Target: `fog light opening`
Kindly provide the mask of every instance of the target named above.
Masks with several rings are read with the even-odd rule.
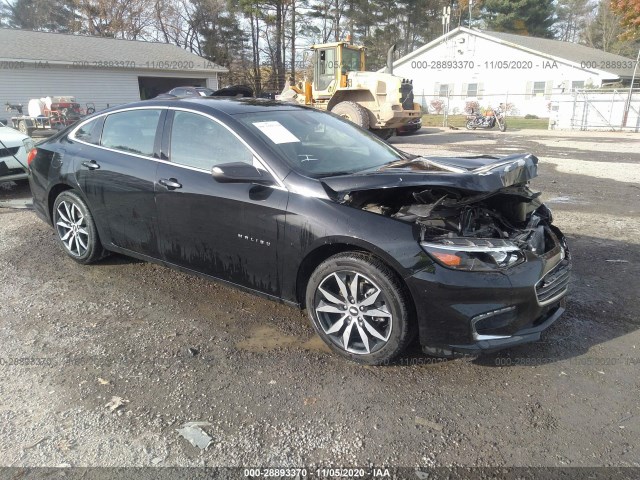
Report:
[[[480,314],[472,318],[471,322],[474,340],[478,341],[485,340],[505,339],[511,337],[511,335],[491,335],[478,333],[477,329],[477,325],[479,322],[486,321],[493,318],[513,312],[516,310],[516,306],[510,306]],[[505,318],[505,325],[493,325],[485,326],[485,329],[493,329],[508,325],[513,320],[510,318]]]

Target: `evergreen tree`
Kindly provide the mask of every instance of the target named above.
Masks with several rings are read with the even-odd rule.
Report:
[[[554,23],[554,0],[485,0],[483,4],[483,18],[488,30],[499,31],[545,38],[554,38],[552,27]]]
[[[17,0],[14,2],[7,2],[3,4],[0,13],[2,16],[1,26],[6,26],[23,29],[67,33],[77,31],[80,27],[79,18],[74,9],[74,0]]]

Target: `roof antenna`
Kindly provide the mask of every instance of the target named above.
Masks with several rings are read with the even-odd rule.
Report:
[[[443,14],[442,21],[443,31],[443,35],[448,34],[450,29],[450,25],[451,7],[449,6],[445,7],[443,7]]]

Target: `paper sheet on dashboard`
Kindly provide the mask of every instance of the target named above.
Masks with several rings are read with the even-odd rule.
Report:
[[[273,142],[277,144],[300,142],[300,140],[281,124],[277,121],[265,121],[261,122],[255,122],[252,124],[263,133]]]

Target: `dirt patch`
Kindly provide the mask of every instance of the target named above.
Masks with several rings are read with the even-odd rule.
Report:
[[[83,267],[66,258],[55,245],[53,230],[28,211],[0,209],[0,463],[4,466],[238,466],[365,465],[622,466],[640,466],[640,328],[638,286],[640,275],[640,189],[636,187],[640,162],[637,136],[597,136],[617,146],[609,152],[592,149],[586,135],[515,132],[432,133],[392,139],[408,150],[460,155],[528,150],[541,155],[540,176],[532,183],[550,202],[557,223],[568,235],[575,264],[566,314],[536,343],[485,356],[444,362],[422,355],[415,347],[390,367],[362,367],[333,356],[317,337],[304,312],[220,285],[158,266],[114,256],[94,266]],[[194,446],[176,432],[190,422],[197,422],[212,440],[206,451]],[[0,199],[20,198],[20,194],[0,191]],[[114,396],[124,401],[112,411]]]

